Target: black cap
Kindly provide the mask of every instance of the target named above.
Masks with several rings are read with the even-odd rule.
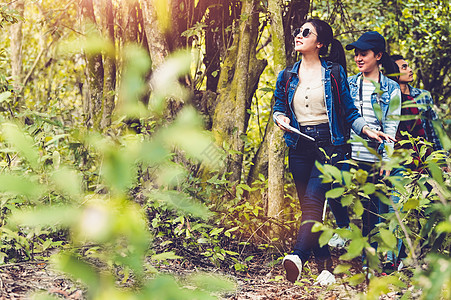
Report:
[[[347,50],[351,50],[355,48],[362,50],[366,50],[375,49],[381,51],[385,51],[385,40],[383,36],[377,32],[375,31],[370,31],[362,34],[357,41],[347,45],[346,48]]]

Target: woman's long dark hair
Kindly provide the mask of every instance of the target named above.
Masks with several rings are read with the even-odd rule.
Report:
[[[399,68],[397,65],[386,51],[378,49],[371,49],[374,53],[376,56],[378,53],[382,53],[382,57],[381,58],[378,62],[378,64],[382,65],[384,71],[383,72],[387,77],[397,82],[398,82],[399,77],[398,79]]]
[[[319,42],[323,44],[323,48],[322,46],[319,54],[327,60],[338,63],[343,67],[346,73],[346,58],[344,50],[341,42],[334,38],[332,29],[330,25],[326,22],[319,19],[311,18],[313,19],[309,19],[304,23],[311,23],[315,27],[317,34],[317,38]],[[330,50],[328,55],[329,44],[330,46]]]

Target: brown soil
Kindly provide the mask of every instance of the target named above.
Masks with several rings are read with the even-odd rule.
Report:
[[[234,272],[217,268],[205,262],[201,263],[187,259],[170,261],[171,263],[158,266],[161,273],[169,273],[181,278],[188,276],[194,272],[201,271],[213,273],[220,273],[236,282],[236,290],[220,296],[223,299],[237,300],[242,299],[352,299],[365,288],[365,283],[355,287],[343,282],[343,277],[339,279],[341,282],[330,287],[322,287],[314,284],[316,270],[314,264],[309,263],[303,272],[302,279],[295,284],[285,281],[284,272],[280,262],[271,267],[271,261],[261,255],[261,259],[254,258],[247,272]],[[75,283],[62,274],[55,271],[46,262],[28,262],[23,263],[4,265],[0,267],[0,299],[30,299],[35,292],[56,296],[61,299],[86,299],[86,292],[81,285]],[[358,272],[359,265],[357,262],[351,272]],[[338,262],[335,254],[334,263]]]

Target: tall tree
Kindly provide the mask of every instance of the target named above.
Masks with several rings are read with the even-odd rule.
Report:
[[[283,210],[284,188],[284,169],[285,145],[282,132],[273,122],[269,121],[266,129],[269,142],[263,145],[268,147],[268,203],[267,216],[271,218],[277,218],[279,213]],[[283,24],[282,7],[282,0],[269,0],[269,11],[271,18],[271,30],[274,49],[274,69],[276,74],[283,70],[287,64],[285,49],[285,32]],[[275,228],[272,234],[277,235],[279,228]]]
[[[100,126],[103,114],[102,113],[104,85],[104,67],[102,54],[97,52],[98,53],[86,53],[86,61],[87,63],[86,74],[88,85],[88,96],[84,103],[85,124],[89,127],[100,129]],[[81,15],[85,24],[85,35],[99,34],[98,29],[99,24],[97,24],[94,9],[93,0],[81,0],[80,7]]]
[[[255,53],[259,20],[258,5],[258,1],[254,0],[247,0],[242,2],[242,17],[241,22],[236,25],[240,27],[235,33],[233,38],[234,44],[229,48],[221,70],[218,86],[218,97],[213,120],[213,130],[220,144],[224,141],[229,144],[232,152],[228,159],[228,171],[232,172],[230,181],[240,181],[241,177],[244,145],[244,137],[247,128],[249,117],[247,110],[250,106],[252,94],[257,86],[250,84],[259,78],[267,62],[250,59]]]
[[[24,8],[25,0],[18,0],[11,3],[11,8],[17,11],[19,18],[18,22],[10,26],[11,48],[11,73],[14,84],[15,90],[20,91],[15,97],[17,108],[20,110],[24,103],[23,100],[22,90],[23,78],[23,66],[22,57],[23,35],[22,30],[23,24]]]
[[[111,122],[111,118],[115,105],[116,76],[116,59],[115,55],[106,55],[104,59],[104,77],[105,75],[104,88],[105,92],[104,93],[103,103],[102,116],[100,123],[100,128],[104,129],[110,126]],[[115,28],[114,30],[115,22],[112,1],[110,0],[105,1],[105,15],[106,19],[105,30],[105,34],[112,45],[115,45]]]

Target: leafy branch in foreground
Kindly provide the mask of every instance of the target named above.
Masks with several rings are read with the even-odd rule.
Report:
[[[445,151],[436,151],[429,154],[426,150],[430,145],[429,143],[410,137],[408,142],[416,145],[417,152],[415,157],[419,157],[416,172],[406,167],[402,176],[389,176],[386,181],[375,184],[366,182],[366,178],[372,174],[352,167],[350,172],[341,172],[337,168],[329,166],[320,166],[325,181],[334,182],[340,186],[328,192],[327,197],[341,199],[342,204],[350,207],[355,221],[359,220],[364,210],[362,204],[370,195],[375,194],[383,204],[394,206],[394,212],[382,215],[386,222],[378,224],[373,231],[374,239],[378,244],[377,250],[370,245],[367,237],[362,237],[360,228],[354,224],[350,224],[350,229],[333,229],[321,224],[315,224],[313,230],[321,231],[320,244],[325,245],[334,233],[350,240],[345,253],[339,259],[348,261],[361,256],[364,251],[370,269],[380,271],[380,265],[388,251],[397,252],[397,239],[401,239],[406,248],[407,258],[403,261],[405,268],[386,277],[368,277],[368,274],[356,274],[347,281],[353,285],[361,283],[366,279],[369,283],[365,299],[378,299],[380,295],[393,290],[405,289],[410,277],[417,290],[421,290],[424,299],[436,299],[440,296],[445,297],[451,292],[451,281],[449,276],[434,280],[437,270],[450,264],[451,236],[451,206],[449,200],[451,196],[451,176],[447,173],[443,173],[441,167],[449,165],[449,159]],[[412,162],[412,150],[401,149],[394,152],[389,162],[384,162],[383,168],[390,171],[400,167],[400,163],[408,164]],[[342,264],[336,268],[335,273],[348,273],[350,265]],[[393,195],[400,198],[399,204],[393,201]],[[378,171],[380,163],[374,168]],[[412,292],[406,291],[406,296]]]
[[[153,267],[145,262],[152,239],[144,209],[135,202],[130,192],[135,186],[142,185],[154,202],[161,202],[199,218],[206,219],[211,215],[204,205],[172,191],[174,174],[181,175],[181,169],[172,162],[172,152],[176,147],[189,158],[198,161],[202,159],[201,151],[212,142],[209,135],[202,131],[202,124],[194,109],[187,106],[180,111],[174,121],[158,128],[150,135],[138,134],[125,131],[121,135],[110,132],[108,136],[86,131],[63,128],[63,136],[44,137],[47,142],[40,142],[41,136],[25,126],[6,120],[2,120],[1,135],[5,144],[4,157],[15,157],[15,162],[5,162],[0,186],[2,205],[7,211],[3,216],[1,247],[3,260],[11,259],[11,249],[21,247],[28,258],[32,258],[27,232],[32,232],[39,237],[44,235],[46,228],[67,231],[65,247],[52,257],[51,261],[57,267],[81,282],[87,287],[89,299],[119,298],[147,299],[152,298],[165,299],[182,298],[211,299],[211,291],[229,289],[234,286],[227,280],[208,276],[211,285],[205,286],[205,275],[192,276],[192,284],[198,288],[191,290],[180,287],[172,277],[160,276]],[[134,69],[130,67],[125,72],[118,113],[128,115],[157,119],[162,118],[161,110],[168,96],[167,91],[175,91],[157,84],[150,102],[155,110],[149,110],[138,101],[140,87],[125,78],[133,75]],[[183,90],[177,83],[178,76],[184,72],[189,65],[190,53],[179,53],[168,59],[167,64],[178,68],[166,68],[165,83],[178,88],[183,97]],[[132,48],[127,51],[128,61],[144,61],[148,58],[138,49]],[[150,170],[159,181],[141,181],[140,170]],[[84,154],[91,162],[83,160],[77,165],[72,164],[77,154],[73,149],[84,149]],[[117,270],[124,282],[132,282],[131,289],[120,288],[115,284]],[[39,244],[44,250],[52,245],[51,237]],[[76,142],[77,148],[67,147]],[[88,163],[89,169],[82,167]]]

